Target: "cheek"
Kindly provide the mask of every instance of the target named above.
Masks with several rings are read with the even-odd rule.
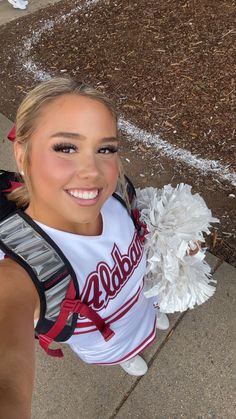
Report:
[[[113,186],[115,188],[117,183],[119,172],[119,166],[118,159],[110,162],[108,162],[106,169],[107,177],[110,182]]]
[[[33,184],[40,183],[45,183],[46,185],[55,182],[55,183],[59,181],[62,182],[67,180],[69,176],[73,174],[74,169],[74,165],[72,161],[69,161],[61,158],[54,154],[52,155],[49,153],[36,153],[32,156],[31,163],[31,172]]]

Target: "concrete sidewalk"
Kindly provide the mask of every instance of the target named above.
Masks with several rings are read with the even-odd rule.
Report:
[[[155,343],[144,353],[144,358],[149,362],[149,371],[144,377],[138,378],[128,376],[119,366],[107,367],[92,365],[86,365],[66,348],[64,360],[50,359],[37,349],[37,374],[33,408],[33,419],[65,419],[109,419],[114,418],[177,419],[181,418],[190,419],[234,419],[236,410],[232,371],[233,357],[233,336],[235,312],[235,269],[226,263],[222,263],[212,255],[208,255],[208,260],[215,271],[214,277],[218,282],[216,295],[208,302],[194,310],[181,315],[170,316],[171,322],[171,329],[169,333],[159,332],[159,336]]]
[[[129,377],[119,366],[105,367],[84,364],[65,346],[63,359],[54,359],[48,356],[37,346],[37,370],[32,419],[108,419],[112,418],[173,419],[234,419],[236,410],[235,395],[233,385],[233,362],[235,361],[233,343],[235,339],[235,287],[236,269],[208,253],[207,258],[214,272],[213,278],[218,281],[216,293],[207,303],[183,314],[170,316],[171,327],[168,332],[160,332],[157,341],[143,354],[149,365],[149,371],[143,378]],[[0,114],[0,168],[11,170],[15,169],[11,143],[5,138],[13,123]],[[29,8],[24,12],[13,9],[6,1],[0,2],[0,25],[38,9],[56,1],[43,0],[39,1],[29,0]]]
[[[26,10],[14,9],[12,5],[7,2],[9,1],[5,0],[0,0],[0,25],[2,25],[14,20],[18,19],[27,15],[33,13],[38,10],[49,6],[61,1],[62,0],[29,0],[29,3]]]

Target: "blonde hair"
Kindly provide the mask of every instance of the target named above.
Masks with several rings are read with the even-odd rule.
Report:
[[[12,192],[8,195],[8,199],[14,201],[18,207],[23,208],[27,207],[30,201],[30,197],[32,189],[29,172],[31,145],[31,137],[36,127],[38,118],[45,105],[46,105],[62,95],[69,94],[76,94],[80,96],[85,96],[100,102],[108,108],[117,123],[117,116],[113,102],[104,94],[94,88],[69,78],[63,78],[57,77],[41,83],[28,93],[18,109],[16,117],[16,137],[15,141],[23,147],[24,152],[23,165],[22,169],[24,173],[23,180],[23,185]],[[120,163],[120,167],[117,188],[123,195],[129,209],[130,209],[125,178],[121,162]]]

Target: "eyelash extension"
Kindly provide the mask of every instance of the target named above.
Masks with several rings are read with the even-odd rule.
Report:
[[[53,150],[57,152],[62,152],[68,154],[70,154],[70,150],[77,151],[77,149],[76,145],[69,143],[57,143],[52,146]],[[109,145],[108,146],[104,146],[100,148],[99,147],[98,153],[103,154],[113,154],[118,152],[118,148],[117,146]]]
[[[100,148],[99,151],[102,154],[109,154],[107,153],[103,153],[103,151],[109,151],[109,153],[113,154],[117,152],[118,152],[118,147],[114,146],[104,146]]]
[[[77,150],[77,148],[74,144],[68,143],[58,143],[53,145],[53,150],[57,152],[64,152],[69,154],[69,150],[72,149],[75,151]],[[68,151],[65,151],[66,150]]]

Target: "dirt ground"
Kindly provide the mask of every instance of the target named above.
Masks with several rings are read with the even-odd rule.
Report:
[[[161,0],[117,1],[101,0],[88,7],[90,1],[64,1],[0,28],[1,45],[0,50],[0,92],[1,98],[0,111],[10,118],[14,118],[16,110],[25,92],[38,82],[44,71],[51,75],[70,75],[80,80],[98,87],[114,99],[119,113],[124,118],[149,133],[157,133],[171,145],[191,152],[195,157],[220,162],[231,174],[236,170],[235,151],[235,56],[235,3],[231,0],[216,1],[212,0]],[[185,182],[193,185],[193,191],[201,193],[214,215],[220,218],[221,224],[214,229],[209,244],[213,253],[236,266],[236,210],[235,185],[212,172],[196,169],[170,155],[165,156],[153,146],[134,140],[121,132],[123,161],[127,173],[138,186],[150,185],[160,187],[167,183]],[[77,12],[71,12],[79,5]]]

